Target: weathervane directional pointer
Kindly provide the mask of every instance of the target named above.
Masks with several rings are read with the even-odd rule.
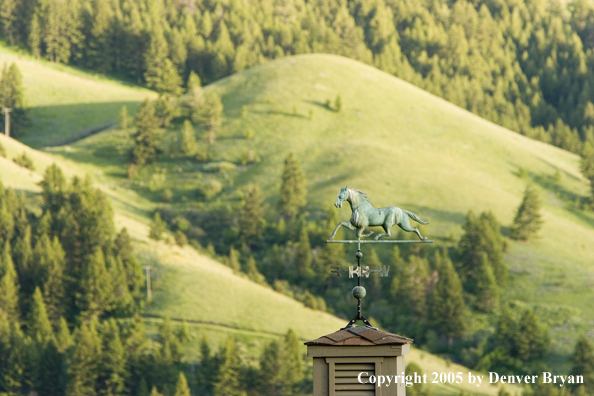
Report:
[[[415,213],[395,207],[374,208],[366,194],[358,189],[350,189],[346,186],[341,189],[335,202],[337,208],[342,208],[342,202],[346,201],[351,205],[352,215],[349,222],[339,222],[326,243],[340,243],[351,244],[356,243],[358,247],[356,255],[357,259],[357,266],[342,270],[336,265],[331,266],[332,275],[340,276],[340,272],[348,272],[349,278],[358,277],[358,285],[353,288],[352,292],[354,297],[358,300],[357,307],[357,315],[351,319],[345,328],[350,328],[358,321],[362,321],[367,327],[373,327],[365,317],[361,315],[361,299],[365,297],[366,291],[361,282],[362,277],[368,278],[372,274],[377,274],[381,277],[387,277],[389,272],[389,266],[378,266],[378,269],[371,269],[367,266],[361,266],[361,259],[363,255],[361,251],[361,243],[434,243],[426,237],[422,236],[418,228],[411,226],[409,218],[421,224],[429,224],[418,217]],[[405,231],[416,233],[421,240],[378,240],[383,236],[391,236],[390,230],[395,223]],[[356,231],[357,240],[332,240],[341,226]],[[374,232],[362,233],[369,226],[382,226],[385,232],[377,235],[373,240],[361,240],[361,237],[369,237]]]

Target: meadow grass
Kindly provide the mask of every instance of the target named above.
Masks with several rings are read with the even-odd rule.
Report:
[[[568,357],[577,335],[589,329],[594,318],[594,307],[585,302],[593,299],[594,269],[594,214],[574,208],[574,202],[587,198],[588,186],[579,171],[579,157],[547,144],[532,140],[491,123],[396,78],[371,67],[345,58],[329,55],[302,55],[264,64],[226,78],[206,87],[220,92],[225,108],[225,121],[214,145],[210,146],[203,139],[198,143],[212,154],[214,162],[226,161],[238,165],[237,169],[225,173],[207,172],[206,166],[180,155],[177,130],[167,130],[163,136],[165,154],[157,163],[143,168],[135,181],[126,179],[128,151],[132,144],[130,131],[111,130],[83,140],[71,146],[55,148],[52,152],[90,172],[99,173],[103,181],[116,189],[119,203],[141,223],[159,206],[177,208],[194,206],[197,186],[211,179],[219,180],[224,188],[214,201],[236,204],[240,202],[238,191],[249,183],[257,184],[262,190],[270,221],[274,221],[283,160],[291,150],[302,163],[308,179],[308,210],[312,213],[336,209],[332,205],[340,188],[345,185],[365,190],[376,207],[393,205],[414,211],[432,224],[422,227],[422,231],[442,246],[452,246],[462,233],[461,226],[469,210],[494,212],[507,236],[527,183],[534,184],[542,199],[544,225],[538,236],[529,242],[511,242],[505,258],[512,272],[505,298],[533,304],[549,304],[578,313],[578,319],[552,330],[563,331],[564,337],[553,339],[553,352],[550,362],[564,371],[569,369]],[[171,189],[174,195],[173,204],[159,203],[159,193],[148,190],[149,179],[157,172],[166,172],[167,178],[160,190]],[[242,165],[239,158],[248,150],[254,150],[260,160],[250,165]],[[331,108],[337,95],[341,96],[344,108],[338,113]],[[351,216],[346,205],[339,213],[343,221]],[[379,250],[380,258],[387,259],[390,253]],[[173,308],[174,299],[163,311]]]
[[[574,202],[586,198],[589,189],[579,170],[578,156],[504,129],[372,67],[348,59],[329,55],[304,55],[270,62],[224,79],[205,88],[219,91],[225,107],[225,121],[215,144],[207,148],[216,160],[238,164],[237,170],[222,174],[206,172],[204,165],[174,153],[145,168],[136,180],[126,179],[130,131],[108,130],[69,146],[54,148],[47,153],[73,169],[93,176],[115,204],[117,225],[129,227],[140,248],[154,253],[162,273],[155,283],[155,300],[147,308],[147,313],[230,325],[242,330],[280,334],[289,326],[296,326],[301,337],[335,331],[341,321],[310,310],[264,287],[257,286],[195,251],[147,241],[147,225],[153,210],[160,206],[183,207],[194,203],[196,187],[205,180],[218,179],[224,186],[216,201],[239,203],[238,190],[253,182],[261,188],[268,208],[276,208],[283,160],[291,150],[301,162],[308,178],[308,211],[315,213],[331,209],[339,189],[345,185],[366,191],[376,207],[395,205],[415,212],[432,223],[421,230],[442,246],[452,246],[462,232],[461,226],[468,211],[492,210],[507,234],[527,183],[534,184],[542,197],[544,225],[538,237],[527,243],[511,241],[505,259],[512,271],[505,299],[572,312],[573,320],[553,327],[553,353],[549,361],[557,370],[565,370],[576,335],[592,327],[594,308],[586,302],[593,299],[594,215],[575,208]],[[167,177],[162,189],[172,189],[175,198],[172,204],[158,203],[158,194],[146,188],[153,173],[166,171]],[[240,165],[240,156],[247,150],[254,150],[260,160],[250,165]],[[328,98],[332,102],[340,95],[344,106],[339,113],[326,106]],[[176,143],[177,131],[164,132],[165,148]],[[275,301],[274,315],[281,315],[278,320],[263,313],[270,299]],[[328,325],[310,328],[303,318],[319,318]],[[343,221],[351,217],[346,205],[339,213]],[[200,306],[197,302],[207,294],[211,307]],[[236,289],[237,293],[220,294],[224,288]],[[204,150],[207,146],[204,140],[199,141]],[[275,220],[272,209],[268,220]]]
[[[71,67],[53,64],[43,60],[38,61],[29,56],[0,45],[0,65],[8,65],[15,62],[23,76],[23,85],[25,105],[28,109],[29,123],[18,139],[31,147],[39,148],[76,136],[88,129],[116,121],[122,107],[126,104],[129,114],[134,114],[138,105],[146,98],[156,98],[155,92],[123,83],[94,73],[81,71]]]

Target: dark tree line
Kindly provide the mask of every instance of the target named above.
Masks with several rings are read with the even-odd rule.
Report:
[[[368,63],[417,85],[481,116],[516,131],[578,153],[594,127],[594,42],[591,25],[594,18],[594,5],[586,0],[575,0],[567,4],[538,0],[519,2],[511,0],[422,0],[353,0],[312,2],[260,0],[247,4],[237,1],[120,0],[84,2],[80,0],[4,0],[0,6],[0,28],[7,42],[28,48],[35,56],[86,67],[100,72],[125,74],[163,93],[176,96],[194,71],[205,84],[268,60],[301,53],[322,52],[338,54]]]
[[[237,342],[231,338],[214,355],[204,340],[195,376],[185,377],[190,371],[184,360],[183,344],[190,336],[187,325],[175,326],[170,319],[163,320],[156,335],[149,337],[143,319],[138,315],[143,305],[144,277],[129,235],[125,228],[116,234],[112,210],[106,196],[87,179],[75,177],[69,182],[61,169],[54,164],[46,169],[41,185],[41,210],[31,210],[31,202],[0,184],[0,394],[19,395],[36,392],[45,395],[90,396],[94,395],[175,396],[189,396],[192,387],[200,394],[214,396],[296,394],[309,390],[311,386],[303,359],[303,345],[291,329],[282,340],[269,343],[259,356],[259,364],[245,364],[239,357]]]

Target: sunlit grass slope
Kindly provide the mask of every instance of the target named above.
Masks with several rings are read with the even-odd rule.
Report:
[[[273,339],[277,339],[290,328],[296,330],[302,340],[310,340],[344,327],[345,321],[324,313],[306,308],[302,304],[233,273],[228,267],[200,254],[188,247],[182,248],[152,241],[147,238],[148,229],[146,216],[138,215],[145,210],[141,198],[134,199],[130,192],[114,187],[112,183],[106,181],[101,171],[83,166],[31,149],[19,142],[0,135],[0,143],[6,148],[7,158],[0,157],[0,179],[4,185],[31,195],[40,192],[39,182],[46,167],[55,162],[70,176],[90,174],[94,179],[97,186],[107,193],[115,207],[117,228],[127,227],[136,242],[136,248],[144,264],[152,265],[153,299],[147,306],[145,313],[149,333],[157,332],[162,317],[169,317],[177,321],[186,319],[192,340],[185,346],[187,360],[191,362],[200,358],[199,343],[203,337],[214,347],[223,344],[227,337],[232,336],[241,342],[240,353],[259,354],[264,346]],[[413,348],[406,360],[416,362],[428,372],[467,372],[467,368],[448,364],[444,360]],[[433,393],[437,395],[455,395],[462,390],[477,392],[476,387],[465,384],[453,386],[433,386]],[[22,168],[14,163],[11,158],[24,152],[34,160],[35,171]],[[495,395],[498,389],[493,386],[482,386],[479,394]],[[134,207],[133,202],[139,202],[138,207]]]
[[[535,183],[543,200],[543,227],[538,238],[528,243],[512,242],[506,260],[513,275],[508,297],[544,307],[544,311],[571,312],[572,319],[558,321],[565,325],[554,329],[554,351],[567,356],[573,347],[573,334],[589,329],[594,318],[594,307],[586,302],[594,299],[594,215],[574,209],[573,201],[588,194],[588,186],[580,174],[578,157],[555,147],[532,140],[493,124],[409,84],[366,65],[336,56],[322,55],[304,55],[269,63],[219,81],[215,88],[222,94],[228,121],[221,139],[215,146],[217,157],[236,162],[242,150],[253,147],[263,161],[236,175],[234,186],[240,187],[249,182],[261,185],[270,205],[277,203],[282,161],[290,150],[300,159],[307,174],[310,207],[331,208],[340,187],[346,185],[366,191],[376,206],[395,205],[413,210],[432,224],[423,227],[423,232],[440,243],[459,236],[466,212],[491,210],[508,232],[527,183]],[[330,111],[323,104],[341,95],[343,109],[339,112]],[[249,128],[256,134],[252,142],[241,138]],[[346,220],[350,215],[350,211],[344,206],[340,213]]]
[[[432,224],[423,227],[423,232],[440,244],[453,244],[461,234],[461,226],[468,211],[491,210],[503,225],[503,231],[507,234],[527,183],[534,183],[542,198],[544,224],[539,237],[527,243],[511,242],[506,258],[512,274],[507,298],[540,307],[542,319],[558,326],[553,329],[554,356],[566,362],[576,335],[589,329],[594,318],[594,307],[586,302],[594,299],[594,243],[594,215],[575,209],[574,201],[587,196],[588,188],[579,171],[579,157],[549,145],[529,139],[484,120],[396,78],[363,64],[341,57],[326,55],[303,55],[267,63],[219,81],[205,89],[216,89],[222,96],[225,109],[225,123],[216,143],[210,149],[216,161],[228,161],[238,164],[243,151],[254,149],[261,161],[222,175],[205,173],[204,165],[179,157],[168,158],[142,170],[140,178],[132,182],[125,180],[126,153],[131,141],[127,134],[116,131],[99,134],[69,148],[58,149],[54,153],[84,163],[86,167],[105,169],[107,178],[122,186],[130,186],[139,194],[151,199],[159,196],[145,188],[152,172],[168,171],[164,189],[172,189],[175,198],[173,205],[189,205],[195,198],[196,187],[210,178],[219,178],[225,188],[217,199],[237,201],[237,189],[253,182],[261,187],[269,208],[274,208],[277,202],[283,160],[290,150],[296,154],[307,174],[309,209],[331,209],[339,188],[346,185],[366,191],[376,207],[394,205],[412,210]],[[326,100],[333,100],[341,95],[344,108],[338,113],[326,107]],[[345,220],[351,215],[346,205],[340,212]],[[174,139],[175,133],[166,133],[167,145]]]
[[[46,61],[37,61],[30,57],[13,51],[4,47],[0,47],[0,66],[15,62],[23,76],[23,82],[25,105],[29,110],[30,124],[26,129],[26,133],[18,139],[33,147],[41,147],[45,145],[53,144],[83,133],[87,129],[107,124],[116,120],[122,106],[127,105],[129,113],[134,112],[139,103],[147,97],[154,98],[155,94],[148,90],[128,85],[91,73],[82,72],[70,67],[52,64]]]

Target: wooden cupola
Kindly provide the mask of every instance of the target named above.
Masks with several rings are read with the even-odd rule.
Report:
[[[410,352],[411,339],[367,326],[353,326],[305,343],[308,356],[313,358],[313,396],[404,396],[406,388],[404,383],[378,386],[369,382],[370,377],[403,375],[405,368],[404,355]],[[359,380],[359,375],[362,380],[363,384]]]

